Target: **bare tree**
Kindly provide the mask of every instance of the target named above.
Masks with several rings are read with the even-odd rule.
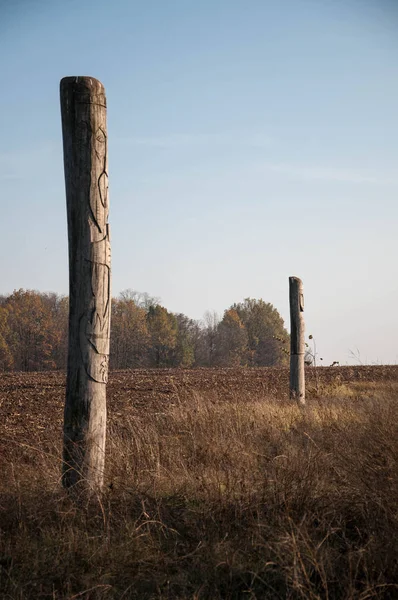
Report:
[[[215,310],[211,311],[206,311],[204,315],[205,335],[207,355],[207,362],[208,366],[214,366],[216,359],[216,350],[217,334],[218,326],[221,320],[219,314]]]

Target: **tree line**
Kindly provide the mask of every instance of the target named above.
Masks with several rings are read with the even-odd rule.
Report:
[[[112,301],[110,365],[114,369],[148,367],[277,366],[287,363],[289,337],[280,314],[273,305],[262,300],[249,298],[231,305],[220,318],[215,312],[207,312],[201,321],[194,320],[181,313],[172,313],[162,306],[158,298],[127,289]],[[68,298],[58,294],[19,289],[8,295],[0,296],[0,370],[36,371],[66,368],[68,337]]]

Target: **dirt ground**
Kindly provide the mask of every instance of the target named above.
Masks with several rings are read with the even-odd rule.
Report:
[[[111,423],[121,422],[126,411],[157,411],[166,403],[176,402],[180,396],[194,393],[210,395],[217,401],[227,401],[242,394],[242,399],[271,396],[283,399],[288,397],[289,372],[286,368],[205,368],[199,369],[140,369],[111,372],[108,387],[108,418]],[[51,372],[17,373],[2,373],[0,380],[0,454],[9,456],[15,443],[34,444],[39,441],[42,447],[62,438],[63,409],[65,394],[65,373]],[[356,382],[379,382],[398,381],[398,366],[384,366],[324,367],[306,369],[307,391],[309,398],[325,385],[341,385]]]

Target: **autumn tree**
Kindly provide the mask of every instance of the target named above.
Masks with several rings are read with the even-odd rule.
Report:
[[[66,364],[67,342],[68,301],[66,297],[51,293],[42,293],[30,290],[21,289],[8,296],[1,298],[0,307],[0,368],[7,369],[12,368],[25,371],[64,368]]]
[[[217,359],[217,334],[220,317],[216,311],[206,311],[203,318],[202,335],[202,345],[200,353],[200,366],[215,366]]]
[[[145,309],[137,305],[135,300],[127,295],[121,294],[120,298],[112,300],[111,333],[110,358],[112,367],[116,369],[136,368],[145,365],[147,361],[150,339],[147,323]]]
[[[67,296],[50,293],[40,294],[42,301],[48,312],[48,325],[51,329],[52,350],[51,354],[54,364],[57,369],[65,369],[67,363],[68,341],[68,328],[69,306],[69,300]]]
[[[176,344],[174,350],[173,366],[191,367],[195,364],[200,347],[202,332],[198,323],[192,319],[181,313],[174,315],[177,323],[177,329]]]
[[[235,309],[231,308],[225,311],[222,321],[219,324],[217,330],[217,363],[222,366],[239,366],[245,362],[248,344],[248,334],[242,321],[238,313]]]
[[[244,326],[248,336],[247,353],[247,363],[252,366],[273,366],[287,364],[287,354],[283,351],[287,346],[289,338],[288,334],[284,326],[284,322],[278,311],[273,305],[262,300],[247,298],[241,303],[235,304],[231,307],[239,316]]]
[[[248,298],[225,311],[221,322],[217,312],[206,312],[203,322],[195,321],[183,314],[172,314],[159,304],[159,298],[129,289],[124,291],[112,302],[111,337],[111,365],[113,369],[135,368],[143,366],[176,366],[190,367],[199,366],[280,365],[286,363],[288,351],[288,335],[278,311],[271,305],[263,301]],[[8,296],[0,296],[0,370],[28,370],[63,369],[66,364],[68,328],[68,298],[52,293],[43,293],[21,289]]]
[[[8,311],[6,307],[0,305],[0,370],[10,370],[13,366],[13,356],[9,346],[9,342],[11,338],[11,332],[8,323]]]
[[[7,321],[9,332],[8,345],[13,357],[14,369],[28,371],[54,369],[56,365],[53,355],[53,351],[56,344],[56,333],[59,325],[56,321],[48,303],[40,293],[30,290],[24,290],[20,289],[8,297],[5,306],[7,310]]]
[[[122,291],[118,297],[122,300],[132,300],[136,306],[143,309],[147,312],[151,306],[155,306],[160,304],[160,298],[151,295],[146,292],[140,292],[129,288]]]
[[[150,359],[150,364],[157,367],[166,366],[171,366],[173,359],[173,352],[176,346],[177,340],[177,334],[178,330],[176,317],[165,308],[159,305],[154,306],[150,306],[146,318],[150,339],[150,349],[149,353]]]

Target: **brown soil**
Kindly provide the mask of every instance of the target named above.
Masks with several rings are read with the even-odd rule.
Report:
[[[287,398],[289,375],[287,368],[203,368],[199,369],[140,369],[111,372],[108,387],[108,417],[110,422],[121,421],[126,410],[158,410],[165,403],[174,403],[181,394],[185,397],[193,392],[211,394],[215,401],[225,401],[241,393],[245,400],[272,395],[281,399]],[[30,373],[10,372],[2,374],[0,381],[0,452],[11,452],[10,441],[34,445],[36,440],[52,442],[62,437],[63,410],[65,395],[65,374],[60,372],[36,372]],[[357,366],[306,368],[307,393],[311,397],[317,389],[329,385],[338,385],[356,382],[381,382],[398,381],[398,366]]]

